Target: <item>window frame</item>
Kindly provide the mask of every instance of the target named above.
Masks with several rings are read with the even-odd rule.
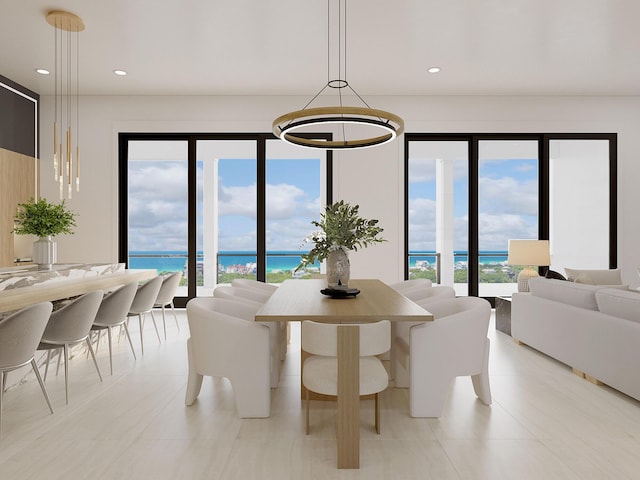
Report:
[[[467,247],[468,257],[468,296],[478,296],[479,292],[479,232],[478,228],[479,216],[479,145],[480,141],[517,140],[538,140],[538,239],[549,240],[550,207],[549,198],[549,143],[554,140],[609,140],[609,268],[617,268],[617,133],[436,133],[404,133],[404,250],[403,261],[404,278],[409,279],[409,143],[415,141],[466,141],[468,145],[468,191],[469,243]],[[548,267],[540,267],[541,273],[545,273]],[[493,303],[494,297],[487,298]]]
[[[257,243],[256,247],[257,261],[257,281],[266,281],[266,141],[279,139],[271,133],[204,133],[118,132],[118,262],[128,265],[128,141],[187,141],[188,149],[187,155],[188,175],[188,229],[187,250],[188,254],[187,265],[188,271],[195,272],[197,256],[191,253],[197,251],[197,232],[196,228],[197,208],[197,170],[196,147],[198,141],[206,140],[229,141],[249,140],[256,142],[256,172],[257,188],[256,213]],[[328,203],[333,202],[333,155],[331,150],[325,150],[326,160],[326,198]],[[174,301],[176,307],[184,307],[189,300],[197,296],[196,275],[190,275],[187,280],[187,289],[188,293],[186,297],[176,297]],[[332,134],[328,133],[306,135],[310,138],[332,139]]]

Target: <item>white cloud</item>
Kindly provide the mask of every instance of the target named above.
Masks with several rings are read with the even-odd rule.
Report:
[[[521,182],[514,178],[510,177],[495,178],[481,177],[479,183],[480,208],[482,212],[527,215],[537,215],[538,201],[538,190],[537,180],[533,180]]]
[[[219,216],[236,215],[244,216],[252,219],[256,219],[256,205],[257,191],[255,183],[247,186],[236,186],[228,187],[221,185],[219,187],[219,195],[218,212]]]
[[[412,159],[409,163],[409,178],[412,183],[429,182],[434,181],[436,172],[435,160],[430,159]]]
[[[295,185],[285,184],[284,183],[275,185],[267,184],[266,189],[266,208],[267,218],[271,220],[284,219],[290,218],[300,214],[300,210],[304,210],[304,203],[306,199],[306,192]]]

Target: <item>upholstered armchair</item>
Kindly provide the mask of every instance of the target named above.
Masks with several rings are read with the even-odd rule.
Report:
[[[235,287],[253,289],[260,291],[269,295],[273,293],[277,290],[278,286],[259,281],[243,278],[232,279],[231,286]]]
[[[287,346],[287,336],[285,322],[259,322],[269,327],[271,338],[271,385],[273,388],[278,387],[281,364],[285,357]],[[258,311],[271,294],[255,289],[230,286],[219,286],[214,289],[213,296],[216,298],[220,298],[239,302],[252,307],[251,319],[253,319]]]
[[[486,300],[476,297],[461,297],[439,301],[429,305],[428,309],[435,317],[434,321],[410,326],[409,344],[401,337],[395,337],[394,342],[397,352],[397,365],[396,380],[400,375],[401,368],[409,372],[410,404],[410,416],[415,417],[440,417],[453,379],[458,376],[471,376],[474,390],[476,394],[484,404],[491,405],[491,398],[488,369],[490,342],[487,336],[491,307]]]
[[[419,278],[421,279],[414,279],[406,280],[390,284],[389,286],[400,293],[411,290],[419,288],[428,288],[432,286],[432,281],[428,279]]]
[[[455,298],[455,290],[451,287],[438,285],[428,288],[424,288],[420,299],[415,302],[422,307],[426,310],[430,311],[429,305],[447,299]],[[403,357],[397,355],[397,343],[393,340],[390,355],[390,373],[395,382],[395,386],[399,388],[405,388],[409,386],[409,371],[401,366],[403,365],[398,365],[398,359]],[[409,345],[410,328],[418,323],[414,322],[392,322],[392,339],[398,338],[402,340],[403,344]]]
[[[270,334],[267,326],[242,318],[249,306],[236,301],[217,298],[205,297],[191,299],[187,305],[187,312],[190,336],[187,342],[189,369],[185,401],[186,406],[191,406],[199,395],[204,375],[226,377],[231,383],[235,396],[237,412],[240,418],[261,418],[268,417],[270,413]]]

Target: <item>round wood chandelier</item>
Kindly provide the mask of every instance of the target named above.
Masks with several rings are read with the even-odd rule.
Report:
[[[392,141],[404,132],[404,122],[402,118],[392,113],[382,110],[371,108],[349,84],[346,78],[346,0],[338,0],[338,23],[339,27],[338,42],[339,55],[338,60],[338,79],[328,80],[322,89],[300,110],[293,111],[280,116],[273,121],[272,128],[273,133],[285,142],[305,147],[327,149],[357,149],[382,145]],[[305,135],[300,135],[299,131],[311,126],[334,126],[337,125],[342,136],[341,140],[318,139],[310,138]],[[339,105],[310,108],[312,104],[327,88],[336,89],[339,95]],[[375,134],[371,136],[350,138],[347,134],[347,125],[355,125],[367,127],[366,132],[374,130]],[[348,89],[361,102],[363,106],[343,106],[343,89]],[[328,64],[330,64],[330,50],[329,46],[330,28],[330,8],[331,0],[328,0],[328,29],[327,38]],[[364,129],[359,128],[360,133]]]

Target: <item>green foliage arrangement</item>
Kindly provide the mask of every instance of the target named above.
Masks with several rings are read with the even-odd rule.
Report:
[[[75,218],[76,214],[70,211],[66,206],[64,200],[59,204],[49,203],[45,198],[41,198],[36,202],[32,197],[28,202],[19,204],[17,213],[14,219],[14,227],[13,232],[19,235],[35,235],[39,237],[54,236],[61,234],[73,234],[72,227],[76,226]]]
[[[377,225],[379,220],[375,219],[366,220],[358,215],[359,205],[351,205],[342,201],[325,206],[325,212],[320,215],[320,220],[310,222],[320,229],[305,238],[304,244],[313,243],[313,247],[308,254],[301,255],[301,261],[296,270],[326,259],[331,251],[340,249],[356,251],[360,248],[365,248],[371,244],[386,241],[379,236],[384,230]]]

